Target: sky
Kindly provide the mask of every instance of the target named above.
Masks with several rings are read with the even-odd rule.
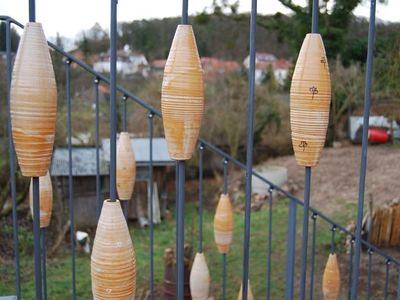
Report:
[[[37,21],[42,23],[47,37],[55,37],[57,32],[62,36],[72,39],[83,30],[89,29],[97,22],[104,28],[108,30],[109,24],[110,0],[36,0],[36,17]],[[118,5],[118,21],[126,21],[177,16],[181,15],[181,0],[119,0]],[[0,15],[6,15],[10,16],[24,24],[28,21],[28,0],[0,0]],[[400,0],[390,0],[388,5],[377,5],[377,18],[385,21],[396,22],[400,22]],[[289,13],[277,0],[258,0],[258,12],[261,14],[273,14],[277,12]],[[212,0],[189,0],[189,14],[193,14],[201,12],[206,7],[210,7]],[[362,16],[368,17],[369,13],[369,1],[364,1],[364,4],[356,8],[355,15]],[[239,12],[249,12],[251,3],[251,0],[240,0]],[[306,0],[294,0],[295,3],[303,4]]]

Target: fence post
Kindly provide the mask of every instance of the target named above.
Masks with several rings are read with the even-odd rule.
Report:
[[[361,247],[362,222],[364,211],[364,202],[365,184],[367,161],[368,137],[369,118],[371,102],[372,79],[373,63],[373,57],[375,38],[375,22],[376,0],[371,0],[368,39],[367,70],[366,72],[365,85],[364,108],[363,123],[361,159],[360,176],[359,184],[358,207],[355,240],[354,263],[352,276],[351,295],[351,300],[356,300],[358,291],[358,281],[360,265]]]
[[[289,198],[288,228],[287,249],[287,260],[286,279],[285,300],[293,300],[294,283],[295,261],[296,239],[296,229],[297,205],[295,201]]]

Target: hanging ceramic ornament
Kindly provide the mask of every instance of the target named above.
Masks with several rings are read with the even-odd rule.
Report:
[[[45,176],[49,168],[52,155],[54,141],[55,131],[57,104],[57,94],[55,78],[51,59],[46,39],[42,27],[40,23],[28,23],[25,27],[18,49],[15,61],[12,75],[10,104],[12,127],[12,134],[19,165],[24,176],[35,177]]]
[[[119,195],[119,200],[130,200],[134,189],[135,180],[136,176],[136,162],[134,152],[130,140],[128,132],[121,132],[117,146],[117,159],[116,166],[117,170],[116,174],[118,197]]]
[[[161,106],[164,128],[170,157],[175,160],[186,160],[190,159],[194,150],[199,134],[204,107],[203,73],[195,39],[192,27],[191,25],[178,25],[172,44],[165,68],[161,96]]]
[[[297,163],[302,166],[311,167],[316,165],[320,158],[325,143],[327,128],[329,120],[329,113],[331,98],[331,88],[329,68],[326,56],[324,45],[320,34],[315,33],[311,33],[306,35],[301,48],[294,72],[290,92],[290,118],[293,147]]]
[[[128,229],[119,201],[111,202],[108,200],[104,201],[102,211],[99,219],[91,257],[91,269],[92,289],[94,300],[129,299],[134,299],[136,284],[136,268],[135,255],[130,235]]]
[[[50,223],[52,213],[53,199],[53,193],[51,179],[48,171],[46,175],[39,178],[39,184],[40,218],[40,228],[48,227]],[[29,201],[32,217],[33,217],[32,182],[31,178],[30,188]]]
[[[233,229],[234,225],[233,216],[233,210],[230,199],[228,194],[221,194],[217,207],[216,212],[214,218],[214,235],[217,246],[220,253],[228,253],[233,239]]]
[[[208,299],[210,284],[210,276],[209,271],[205,257],[203,253],[196,253],[196,255],[192,267],[190,274],[190,287],[191,295],[193,300],[206,300]]]
[[[250,281],[249,279],[248,283],[247,298],[247,300],[253,300],[253,295],[251,290]],[[240,289],[237,299],[238,300],[242,300],[243,287],[242,283]]]
[[[340,272],[337,258],[336,254],[329,254],[328,260],[326,264],[325,270],[323,276],[323,284],[322,282],[324,299],[327,300],[336,300],[338,297],[340,289]]]

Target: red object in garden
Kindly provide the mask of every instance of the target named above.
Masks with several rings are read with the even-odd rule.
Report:
[[[368,141],[372,143],[387,143],[389,139],[389,135],[386,130],[382,129],[369,128],[368,133]]]

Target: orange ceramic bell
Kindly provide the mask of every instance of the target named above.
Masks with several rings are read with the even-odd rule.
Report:
[[[322,281],[324,300],[334,300],[338,299],[340,288],[340,272],[337,258],[336,254],[329,254],[328,260],[326,264],[325,270],[323,276],[323,283]]]
[[[194,150],[199,134],[203,114],[204,106],[203,73],[194,35],[191,25],[178,25],[172,44],[165,68],[161,94],[161,107],[164,127],[170,158],[177,160],[186,160],[190,159]]]
[[[119,201],[111,202],[107,200],[104,201],[102,211],[99,219],[91,257],[91,268],[92,290],[94,299],[104,300],[119,299],[134,299],[136,284],[136,267],[135,256],[131,238],[128,229]]]
[[[121,132],[117,146],[116,178],[117,184],[117,188],[119,200],[130,200],[134,189],[135,180],[136,176],[136,162],[134,152],[130,140],[128,132]]]
[[[39,178],[39,186],[40,220],[40,228],[48,227],[51,219],[53,202],[53,193],[51,179],[48,171],[47,174]],[[31,180],[30,187],[29,202],[32,216],[33,216],[32,183],[32,178]]]
[[[293,76],[290,93],[290,119],[293,148],[298,165],[311,167],[317,164],[321,155],[325,142],[328,123],[331,97],[331,88],[329,68],[326,56],[324,45],[320,34],[313,33],[307,35],[304,40],[296,65]]]
[[[233,210],[230,199],[228,194],[222,194],[219,200],[214,218],[214,235],[217,246],[220,253],[228,253],[233,239],[233,231],[234,225],[233,214]]]
[[[52,155],[54,141],[55,131],[57,104],[57,92],[55,78],[51,59],[46,38],[40,23],[28,23],[25,27],[18,49],[15,61],[12,75],[10,104],[12,127],[12,134],[19,165],[24,176],[35,177],[45,176],[49,168]]]

